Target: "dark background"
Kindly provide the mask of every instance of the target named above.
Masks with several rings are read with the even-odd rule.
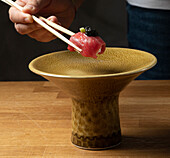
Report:
[[[14,28],[13,23],[9,20],[8,16],[8,12],[9,6],[0,2],[0,16],[1,20],[0,25],[0,81],[8,81],[41,80],[45,80],[39,76],[34,74],[28,69],[28,65],[31,60],[41,55],[55,51],[63,50],[67,49],[67,45],[63,42],[58,39],[48,43],[42,43],[30,38],[24,34],[24,36],[17,33]],[[84,26],[88,25],[94,27],[105,41],[107,46],[111,46],[126,47],[127,45],[126,34],[127,20],[126,9],[126,5],[125,1],[121,1],[117,0],[118,1],[108,0],[85,0],[85,1],[78,11],[75,19],[70,28],[73,32],[78,32],[78,28]]]

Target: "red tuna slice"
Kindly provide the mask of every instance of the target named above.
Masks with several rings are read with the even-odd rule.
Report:
[[[104,53],[106,44],[105,43],[99,36],[87,36],[85,33],[79,32],[77,33],[72,36],[71,35],[70,41],[73,43],[83,51],[80,52],[83,56],[88,57],[97,58],[97,55],[100,54]],[[72,51],[76,51],[75,50],[72,46],[68,45],[68,50]]]

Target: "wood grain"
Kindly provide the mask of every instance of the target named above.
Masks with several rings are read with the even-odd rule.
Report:
[[[47,82],[0,82],[0,158],[79,158],[87,157],[92,158],[110,158],[115,157],[119,158],[138,157],[170,157],[170,81],[134,81],[120,94],[120,116],[123,139],[121,145],[111,150],[97,151],[92,151],[82,150],[75,147],[70,143],[71,129],[71,107],[72,103],[68,96],[62,92],[51,83]]]

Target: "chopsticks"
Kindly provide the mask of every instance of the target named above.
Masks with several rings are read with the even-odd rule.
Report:
[[[38,17],[43,20],[49,25],[58,30],[60,30],[60,31],[65,33],[66,34],[70,35],[71,36],[75,34],[75,33],[57,24],[51,21],[50,21],[47,19],[41,16]]]
[[[74,44],[71,42],[61,34],[55,30],[56,29],[61,31],[62,32],[63,32],[71,36],[75,34],[75,33],[61,26],[46,19],[40,16],[38,19],[35,15],[31,15],[35,22],[36,22],[44,28],[53,34],[57,37],[64,41],[66,43],[74,48],[75,48],[76,51],[80,53],[82,50]],[[23,8],[13,1],[11,0],[0,0],[3,2],[18,9],[18,10],[22,11]],[[47,22],[45,23],[39,19],[45,20],[43,21]],[[56,28],[54,29],[52,28]],[[53,27],[50,27],[51,26]]]

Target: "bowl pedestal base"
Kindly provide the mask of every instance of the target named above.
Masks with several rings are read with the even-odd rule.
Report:
[[[121,137],[120,122],[119,118],[118,99],[119,95],[114,95],[116,96],[101,96],[83,99],[72,99],[73,103],[72,110],[72,134],[71,139],[72,143],[80,148],[86,149],[97,150],[105,149],[113,147],[121,142]]]

